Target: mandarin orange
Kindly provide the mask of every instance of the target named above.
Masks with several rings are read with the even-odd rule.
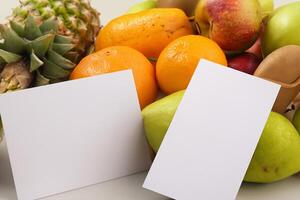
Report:
[[[163,50],[158,59],[156,66],[156,76],[160,87],[163,92],[167,94],[170,94],[180,90],[186,89],[191,79],[200,59],[202,58],[227,66],[227,62],[226,57],[224,53],[217,43],[205,37],[197,35],[191,35],[187,36],[184,36],[177,39],[172,42]]]
[[[149,104],[155,101],[157,96],[157,86],[155,76],[155,72],[154,68],[150,62],[143,54],[132,48],[124,46],[113,46],[102,50],[87,56],[78,64],[72,73],[70,78],[73,80],[76,79],[88,77],[96,75],[114,72],[128,69],[132,69],[137,91],[141,108],[143,108]]]

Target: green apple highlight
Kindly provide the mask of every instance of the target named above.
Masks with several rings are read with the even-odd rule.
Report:
[[[299,23],[300,17],[300,1],[288,4],[277,9],[271,14],[268,20],[266,25],[265,30],[262,41],[262,48],[264,56],[268,55],[275,50],[281,47],[289,45],[300,45],[300,27]]]
[[[300,136],[291,122],[286,118],[278,113],[272,112],[270,115],[262,134],[244,180],[248,182],[264,183],[268,183],[280,180],[288,177],[300,171]],[[164,98],[150,105],[143,110],[144,125],[147,138],[151,147],[157,152],[166,133],[177,109],[184,94],[184,91],[180,91]]]
[[[261,6],[262,12],[264,17],[268,16],[274,9],[274,1],[272,0],[259,0],[259,2]]]
[[[130,8],[129,9],[127,13],[135,13],[146,10],[151,9],[157,7],[157,1],[155,0],[148,0],[144,1],[134,5]]]
[[[184,93],[184,91],[180,91],[178,92],[173,94],[155,102],[152,104],[146,107],[142,112],[143,117],[144,121],[144,126],[147,138],[150,145],[155,152],[157,152],[166,133],[169,127],[175,113]]]
[[[288,119],[281,115],[277,113],[272,112],[270,115],[262,135],[258,144],[254,155],[245,177],[245,181],[251,182],[264,183],[268,183],[284,179],[300,171],[300,136],[297,131],[293,125]]]

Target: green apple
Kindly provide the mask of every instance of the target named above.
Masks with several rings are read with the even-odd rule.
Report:
[[[157,1],[155,0],[146,0],[144,1],[134,5],[129,9],[127,13],[135,13],[146,10],[154,8],[158,7],[157,6]]]
[[[184,93],[184,91],[179,91],[155,102],[146,107],[142,112],[142,114],[144,122],[144,126],[146,134],[146,136],[150,145],[155,152],[158,152],[158,150],[168,129],[171,122]]]
[[[260,6],[261,4],[262,12],[264,17],[269,15],[274,9],[274,1],[272,0],[259,0]]]
[[[277,9],[270,15],[268,20],[266,24],[265,30],[262,41],[262,48],[264,56],[268,55],[275,50],[281,47],[289,45],[300,45],[300,28],[299,24],[300,16],[300,2],[295,2],[283,6]]]
[[[280,180],[288,177],[296,173],[300,172],[300,136],[291,122],[286,118],[278,113],[272,112],[270,115],[265,127],[250,164],[244,180],[248,182],[264,183],[268,183]],[[142,113],[144,120],[144,126],[147,138],[150,145],[156,153],[158,151],[160,146],[183,96],[185,91],[180,91],[164,98],[150,105],[144,109]]]
[[[278,113],[272,112],[266,124],[259,142],[245,177],[245,181],[249,182],[264,183],[268,183],[280,180],[288,177],[300,171],[300,136],[295,128],[291,122],[286,118]]]
[[[300,134],[300,107],[295,113],[293,120],[293,123],[296,128]]]

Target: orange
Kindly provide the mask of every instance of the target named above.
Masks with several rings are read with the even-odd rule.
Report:
[[[186,89],[201,58],[203,58],[223,65],[227,66],[227,62],[226,57],[224,53],[220,47],[213,41],[205,37],[197,35],[189,35],[177,39],[169,44],[162,52],[157,62],[156,69],[156,74],[159,85],[162,91],[167,94],[170,94],[180,90]]]
[[[89,55],[83,59],[81,61],[76,67],[72,73],[70,79],[76,79],[83,78],[92,76],[102,74],[119,71],[123,70],[132,69],[136,87],[138,95],[141,108],[143,108],[149,104],[155,101],[157,96],[157,86],[155,78],[155,73],[154,68],[148,59],[141,53],[129,47],[121,46],[113,46],[115,47],[110,47]],[[103,85],[98,87],[108,87]]]
[[[124,15],[117,18],[108,23],[107,25],[102,28],[97,38],[95,45],[97,51],[110,46],[129,46],[139,51],[149,58],[157,58],[162,50],[172,41],[184,35],[189,35],[193,33],[193,29],[186,14],[182,10],[175,8],[157,8],[143,11],[137,13]]]

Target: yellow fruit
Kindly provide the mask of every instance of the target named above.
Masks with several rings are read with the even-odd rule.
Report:
[[[157,84],[156,84],[154,68],[152,65],[144,55],[132,48],[124,46],[114,46],[102,50],[86,57],[78,64],[74,70],[71,75],[71,79],[76,79],[88,77],[101,74],[119,71],[128,69],[132,69],[134,77],[140,104],[142,108],[156,100],[157,94]],[[108,86],[98,86],[101,87],[110,87]]]
[[[157,58],[162,50],[172,41],[182,36],[192,34],[193,30],[188,18],[182,10],[175,8],[156,8],[122,16],[113,20],[102,29],[99,34],[96,41],[96,52],[104,48],[112,46],[118,46],[118,45],[131,47],[143,53],[146,57]]]
[[[156,67],[156,73],[158,82],[161,89],[164,93],[169,94],[173,93],[177,91],[186,89],[201,58],[203,58],[223,65],[227,66],[227,62],[226,57],[224,53],[220,47],[213,41],[203,36],[189,35],[177,39],[168,45],[163,51],[159,57]]]

